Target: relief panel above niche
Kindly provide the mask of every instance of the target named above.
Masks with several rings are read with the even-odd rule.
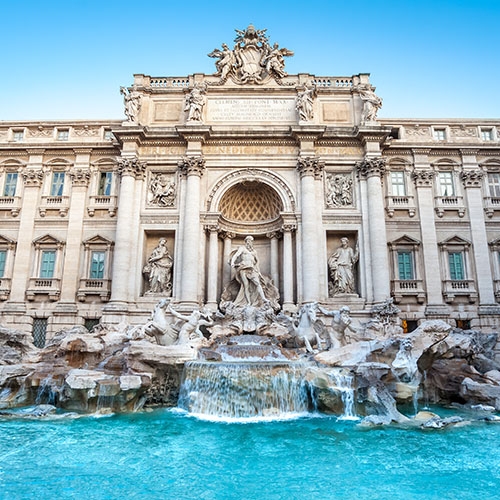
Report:
[[[154,122],[174,122],[178,123],[181,122],[183,110],[183,101],[155,101],[154,104]]]
[[[351,111],[351,106],[349,101],[344,101],[336,100],[338,101],[324,102],[322,104],[322,116],[323,122],[328,123],[340,123],[344,124],[349,123],[353,123]]]

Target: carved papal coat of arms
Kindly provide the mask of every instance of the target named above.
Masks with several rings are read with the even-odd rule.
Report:
[[[220,76],[219,84],[224,84],[230,77],[237,83],[243,84],[247,83],[258,84],[264,83],[270,78],[274,78],[278,83],[287,74],[284,70],[285,63],[284,58],[292,56],[293,52],[285,48],[280,48],[277,43],[271,46],[266,35],[266,30],[256,30],[252,24],[245,30],[236,30],[235,44],[232,50],[224,43],[221,49],[214,49],[208,56],[219,59],[215,62],[217,70],[215,76]]]

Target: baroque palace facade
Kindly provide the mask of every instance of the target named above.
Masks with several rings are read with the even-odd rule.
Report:
[[[366,73],[347,77],[320,77],[308,74],[287,75],[284,61],[292,52],[269,42],[266,31],[250,27],[238,32],[233,49],[224,44],[208,55],[217,61],[214,75],[196,74],[186,77],[154,77],[136,74],[131,88],[122,88],[127,120],[105,121],[0,122],[0,324],[32,332],[39,346],[61,328],[99,323],[144,323],[160,298],[168,298],[177,309],[187,311],[203,306],[216,310],[232,273],[230,263],[232,252],[251,234],[263,274],[271,277],[279,292],[280,307],[290,313],[300,304],[316,301],[331,310],[347,305],[358,320],[369,318],[371,308],[392,297],[405,327],[411,330],[423,319],[439,318],[461,327],[497,329],[500,315],[500,120],[470,120],[378,119],[377,113],[382,104]]]

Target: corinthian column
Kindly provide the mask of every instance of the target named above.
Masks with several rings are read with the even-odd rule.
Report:
[[[293,289],[294,279],[293,251],[292,244],[292,233],[297,227],[293,224],[284,224],[282,229],[283,231],[283,263],[282,267],[283,277],[283,308],[285,312],[293,309],[294,299]]]
[[[69,313],[72,308],[76,312],[75,298],[79,281],[79,275],[83,226],[87,188],[89,184],[90,176],[90,171],[86,168],[74,168],[68,173],[72,183],[71,200],[71,204],[69,212],[68,227],[66,242],[66,250],[63,267],[64,271],[62,278],[60,303],[58,303],[57,308]],[[77,156],[78,163],[88,165],[89,159],[89,153],[81,153]]]
[[[484,217],[483,201],[481,189],[484,172],[478,168],[476,163],[474,168],[463,170],[461,176],[465,189],[469,213],[473,252],[475,267],[477,275],[477,283],[479,295],[480,306],[487,305],[495,305],[495,301],[490,260],[486,257],[488,246],[486,227]],[[464,167],[468,162],[470,165],[470,155],[464,156],[463,161]]]
[[[367,198],[368,220],[370,243],[370,255],[372,266],[373,301],[378,302],[386,300],[390,295],[390,279],[384,207],[384,199],[382,189],[381,179],[385,171],[385,159],[378,157],[367,158],[355,165],[360,179],[366,179],[367,189]]]
[[[11,291],[9,305],[9,309],[16,310],[17,308],[21,312],[25,310],[25,293],[30,270],[32,264],[31,259],[31,254],[34,231],[34,221],[36,216],[39,194],[39,190],[42,184],[44,176],[41,168],[27,168],[22,172],[22,176],[24,183],[24,193],[20,219],[16,254],[14,264],[11,285]],[[30,157],[30,163],[41,167],[42,163],[42,158],[38,154]]]
[[[299,173],[301,178],[301,213],[302,217],[301,234],[301,256],[302,278],[302,302],[312,302],[319,300],[319,276],[322,274],[318,264],[321,261],[318,256],[318,241],[317,218],[318,212],[316,203],[321,201],[316,199],[315,176],[324,168],[324,164],[314,157],[299,157],[297,167]]]
[[[135,183],[136,176],[141,178],[146,166],[145,162],[139,161],[137,157],[124,157],[119,159],[117,171],[120,177],[119,204],[118,214],[116,228],[115,247],[112,278],[112,284],[110,308],[125,307],[129,299],[129,277],[131,270],[132,261],[131,257],[132,253],[132,248],[136,248],[136,243],[134,240],[134,232],[130,229],[135,227],[134,218],[139,215],[134,213]]]
[[[182,302],[194,305],[198,303],[199,293],[200,247],[200,183],[205,167],[205,161],[201,155],[194,156],[186,156],[178,163],[179,167],[187,177],[185,198],[180,223],[183,227],[182,254],[183,258],[182,262],[183,268],[181,279],[181,291],[180,298]]]
[[[433,182],[436,173],[432,170],[428,161],[427,151],[414,151],[415,161],[415,169],[413,173],[413,178],[415,183],[418,200],[418,209],[421,229],[425,278],[425,285],[427,297],[427,303],[426,314],[432,315],[445,310],[445,305],[443,304],[442,285],[439,269],[439,252],[437,244],[437,238],[434,214],[434,205]]]
[[[206,226],[206,229],[209,235],[209,248],[207,282],[207,306],[213,310],[217,310],[217,295],[218,273],[218,226],[215,224]]]

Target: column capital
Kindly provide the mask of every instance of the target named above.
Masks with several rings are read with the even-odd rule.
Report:
[[[220,229],[219,225],[215,223],[208,223],[204,224],[204,230],[209,233],[218,233]]]
[[[366,178],[376,176],[381,178],[384,174],[386,169],[386,162],[385,158],[379,157],[372,158],[366,158],[363,160],[356,163],[355,166],[359,177]]]
[[[235,238],[236,237],[236,233],[225,230],[220,230],[220,234],[223,239],[226,240],[231,240]]]
[[[460,177],[465,188],[470,188],[474,187],[479,188],[482,186],[482,180],[484,176],[484,172],[481,169],[478,168],[474,169],[463,170],[460,174]]]
[[[294,223],[284,223],[281,229],[283,233],[288,232],[290,233],[296,230],[297,229],[297,225]]]
[[[274,231],[266,233],[266,237],[269,239],[278,239],[282,236],[281,235],[280,231]]]
[[[69,175],[73,185],[75,187],[79,186],[86,187],[88,186],[90,178],[90,170],[81,168],[78,168],[70,170]]]
[[[416,187],[432,187],[433,183],[433,180],[435,176],[435,172],[429,168],[424,170],[414,170],[412,173],[412,179],[414,180]]]
[[[178,167],[182,174],[189,176],[192,175],[196,175],[200,177],[203,175],[205,168],[205,160],[202,155],[198,155],[194,156],[185,156],[180,160],[178,162]]]
[[[22,173],[23,180],[26,187],[37,187],[41,186],[43,180],[44,174],[42,169],[25,169]]]
[[[139,179],[143,177],[146,167],[146,162],[140,160],[135,156],[133,157],[122,157],[118,159],[117,164],[117,170],[120,177],[130,176]]]
[[[306,176],[314,176],[314,178],[318,178],[322,173],[324,169],[325,164],[319,158],[313,157],[299,157],[297,160],[297,169],[302,178]]]

